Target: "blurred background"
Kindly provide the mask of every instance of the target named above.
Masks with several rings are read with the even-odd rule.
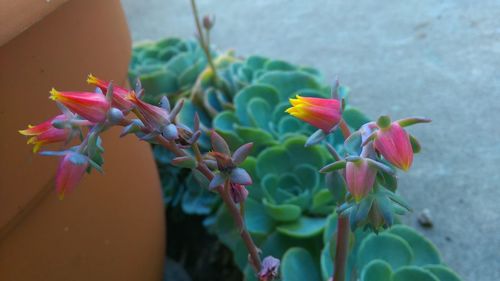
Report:
[[[315,67],[324,73],[327,79],[339,77],[341,82],[351,88],[351,102],[374,118],[381,114],[388,114],[395,118],[419,115],[432,118],[433,124],[410,129],[423,145],[423,153],[419,154],[410,173],[401,173],[400,191],[414,208],[414,212],[405,218],[407,223],[417,228],[438,246],[446,262],[467,280],[499,280],[500,276],[500,164],[500,101],[500,2],[492,0],[472,1],[459,0],[359,1],[318,0],[314,1],[256,0],[199,0],[198,5],[200,14],[216,14],[216,24],[212,34],[212,44],[221,49],[235,49],[240,56],[257,54]],[[183,38],[193,37],[195,28],[188,1],[172,0],[122,0],[134,41],[153,40],[173,36]],[[418,215],[427,208],[435,225],[431,228],[422,228],[418,223]]]

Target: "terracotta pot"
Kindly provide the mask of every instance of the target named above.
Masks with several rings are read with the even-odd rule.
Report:
[[[139,142],[133,136],[118,140],[118,130],[112,130],[104,134],[105,158],[105,175],[93,173],[85,178],[78,188],[61,201],[56,197],[51,180],[57,167],[57,159],[33,155],[24,137],[16,132],[29,124],[45,120],[58,112],[54,103],[48,100],[48,91],[54,86],[61,90],[91,89],[85,82],[86,75],[90,72],[119,84],[125,82],[131,43],[123,11],[118,0],[107,1],[91,0],[55,1],[19,1],[0,1],[0,83],[2,90],[0,97],[0,129],[2,137],[0,144],[0,280],[141,280],[162,280],[165,236],[164,212],[158,175],[148,144]]]

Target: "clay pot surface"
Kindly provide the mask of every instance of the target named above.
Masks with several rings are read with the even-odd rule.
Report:
[[[165,235],[164,212],[159,180],[149,145],[131,136],[119,139],[119,130],[114,129],[104,134],[105,158],[104,175],[94,172],[85,178],[75,191],[67,195],[61,202],[53,191],[52,182],[57,166],[57,158],[33,155],[26,139],[16,132],[30,124],[41,122],[58,113],[57,107],[48,98],[48,91],[53,87],[62,90],[92,90],[85,82],[88,72],[123,85],[127,70],[131,43],[120,1],[74,0],[63,4],[28,29],[0,47],[0,83],[2,90],[0,97],[0,130],[2,138],[0,142],[0,280],[161,280],[163,267]],[[0,9],[6,3],[15,1],[0,2]]]

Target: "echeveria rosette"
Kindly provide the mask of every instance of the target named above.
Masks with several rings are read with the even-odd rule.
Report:
[[[230,146],[237,146],[250,140],[256,145],[255,154],[266,147],[276,144],[291,135],[299,134],[311,136],[318,129],[311,125],[301,121],[285,112],[290,106],[289,99],[299,95],[303,98],[298,101],[316,98],[329,99],[331,92],[331,87],[325,84],[320,76],[306,72],[293,70],[274,70],[263,73],[248,86],[239,91],[234,98],[234,111],[227,110],[216,116],[213,122],[213,127],[228,140]],[[343,112],[344,119],[352,129],[357,129],[370,120],[356,109],[347,105]],[[340,132],[335,132],[326,139],[340,150],[343,140]],[[340,96],[345,100],[347,95],[347,88],[339,85],[337,90]]]
[[[375,281],[383,281],[390,280],[405,281],[414,279],[404,279],[411,277],[421,277],[416,280],[449,281],[461,281],[460,277],[442,262],[439,252],[433,243],[415,230],[402,224],[397,224],[382,233],[377,234],[358,229],[353,232],[353,243],[348,259],[346,280]],[[331,261],[333,251],[330,240],[336,230],[337,224],[337,214],[333,214],[328,219],[323,238],[324,247],[320,258],[321,275],[325,281],[332,276],[333,270]]]
[[[196,82],[199,76],[205,69],[207,65],[206,59],[203,50],[195,40],[183,40],[176,38],[169,38],[153,42],[149,41],[136,44],[133,48],[131,61],[129,67],[129,80],[131,84],[135,84],[136,80],[140,80],[146,92],[145,101],[156,105],[164,94],[174,99],[184,93],[188,93]],[[217,56],[213,50],[213,56]]]

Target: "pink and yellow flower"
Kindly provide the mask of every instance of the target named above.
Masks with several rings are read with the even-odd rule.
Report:
[[[113,85],[113,97],[112,106],[113,106],[121,110],[126,112],[132,109],[134,105],[127,97],[131,91],[125,88],[119,87]],[[91,74],[89,74],[86,82],[100,88],[104,94],[106,93],[109,85],[109,82],[98,78]]]
[[[83,177],[85,172],[89,166],[89,162],[87,157],[79,153],[75,152],[69,152],[63,156],[60,161],[55,180],[56,190],[58,194],[60,199],[62,200],[67,192],[72,191],[76,187]]]
[[[60,129],[53,127],[52,122],[55,120],[66,120],[66,116],[63,114],[61,114],[45,121],[35,126],[29,125],[27,129],[23,130],[19,130],[20,135],[21,134],[29,137],[27,144],[34,144],[33,151],[35,153],[39,150],[42,145],[61,142],[65,141],[69,138],[72,130],[68,128]]]
[[[406,171],[411,167],[413,159],[413,151],[409,136],[409,134],[402,128],[398,122],[393,122],[385,128],[379,128],[376,134],[374,142],[374,148],[389,162],[396,167],[405,171]]]
[[[310,97],[302,97],[297,95],[295,99],[291,98],[289,102],[293,105],[285,111],[288,113],[312,125],[313,126],[322,130],[326,133],[329,133],[334,127],[338,125],[341,120],[342,113],[341,112],[341,105],[339,101],[335,99],[331,99]]]
[[[372,188],[374,184],[377,171],[374,167],[370,166],[369,162],[365,159],[361,159],[351,162],[347,162],[345,170],[346,172],[346,179],[347,187],[349,191],[353,196],[356,202],[358,202],[368,194]]]
[[[144,102],[137,97],[136,93],[132,91],[127,95],[127,99],[132,102],[135,106],[134,112],[141,121],[149,128],[158,132],[162,132],[163,128],[170,123],[169,119],[169,114],[164,108],[155,106]]]
[[[107,112],[110,107],[109,103],[106,99],[104,95],[96,93],[88,92],[60,92],[54,89],[50,90],[50,99],[57,101],[61,103],[74,113],[78,114],[79,116],[92,122],[100,122],[105,120]]]

